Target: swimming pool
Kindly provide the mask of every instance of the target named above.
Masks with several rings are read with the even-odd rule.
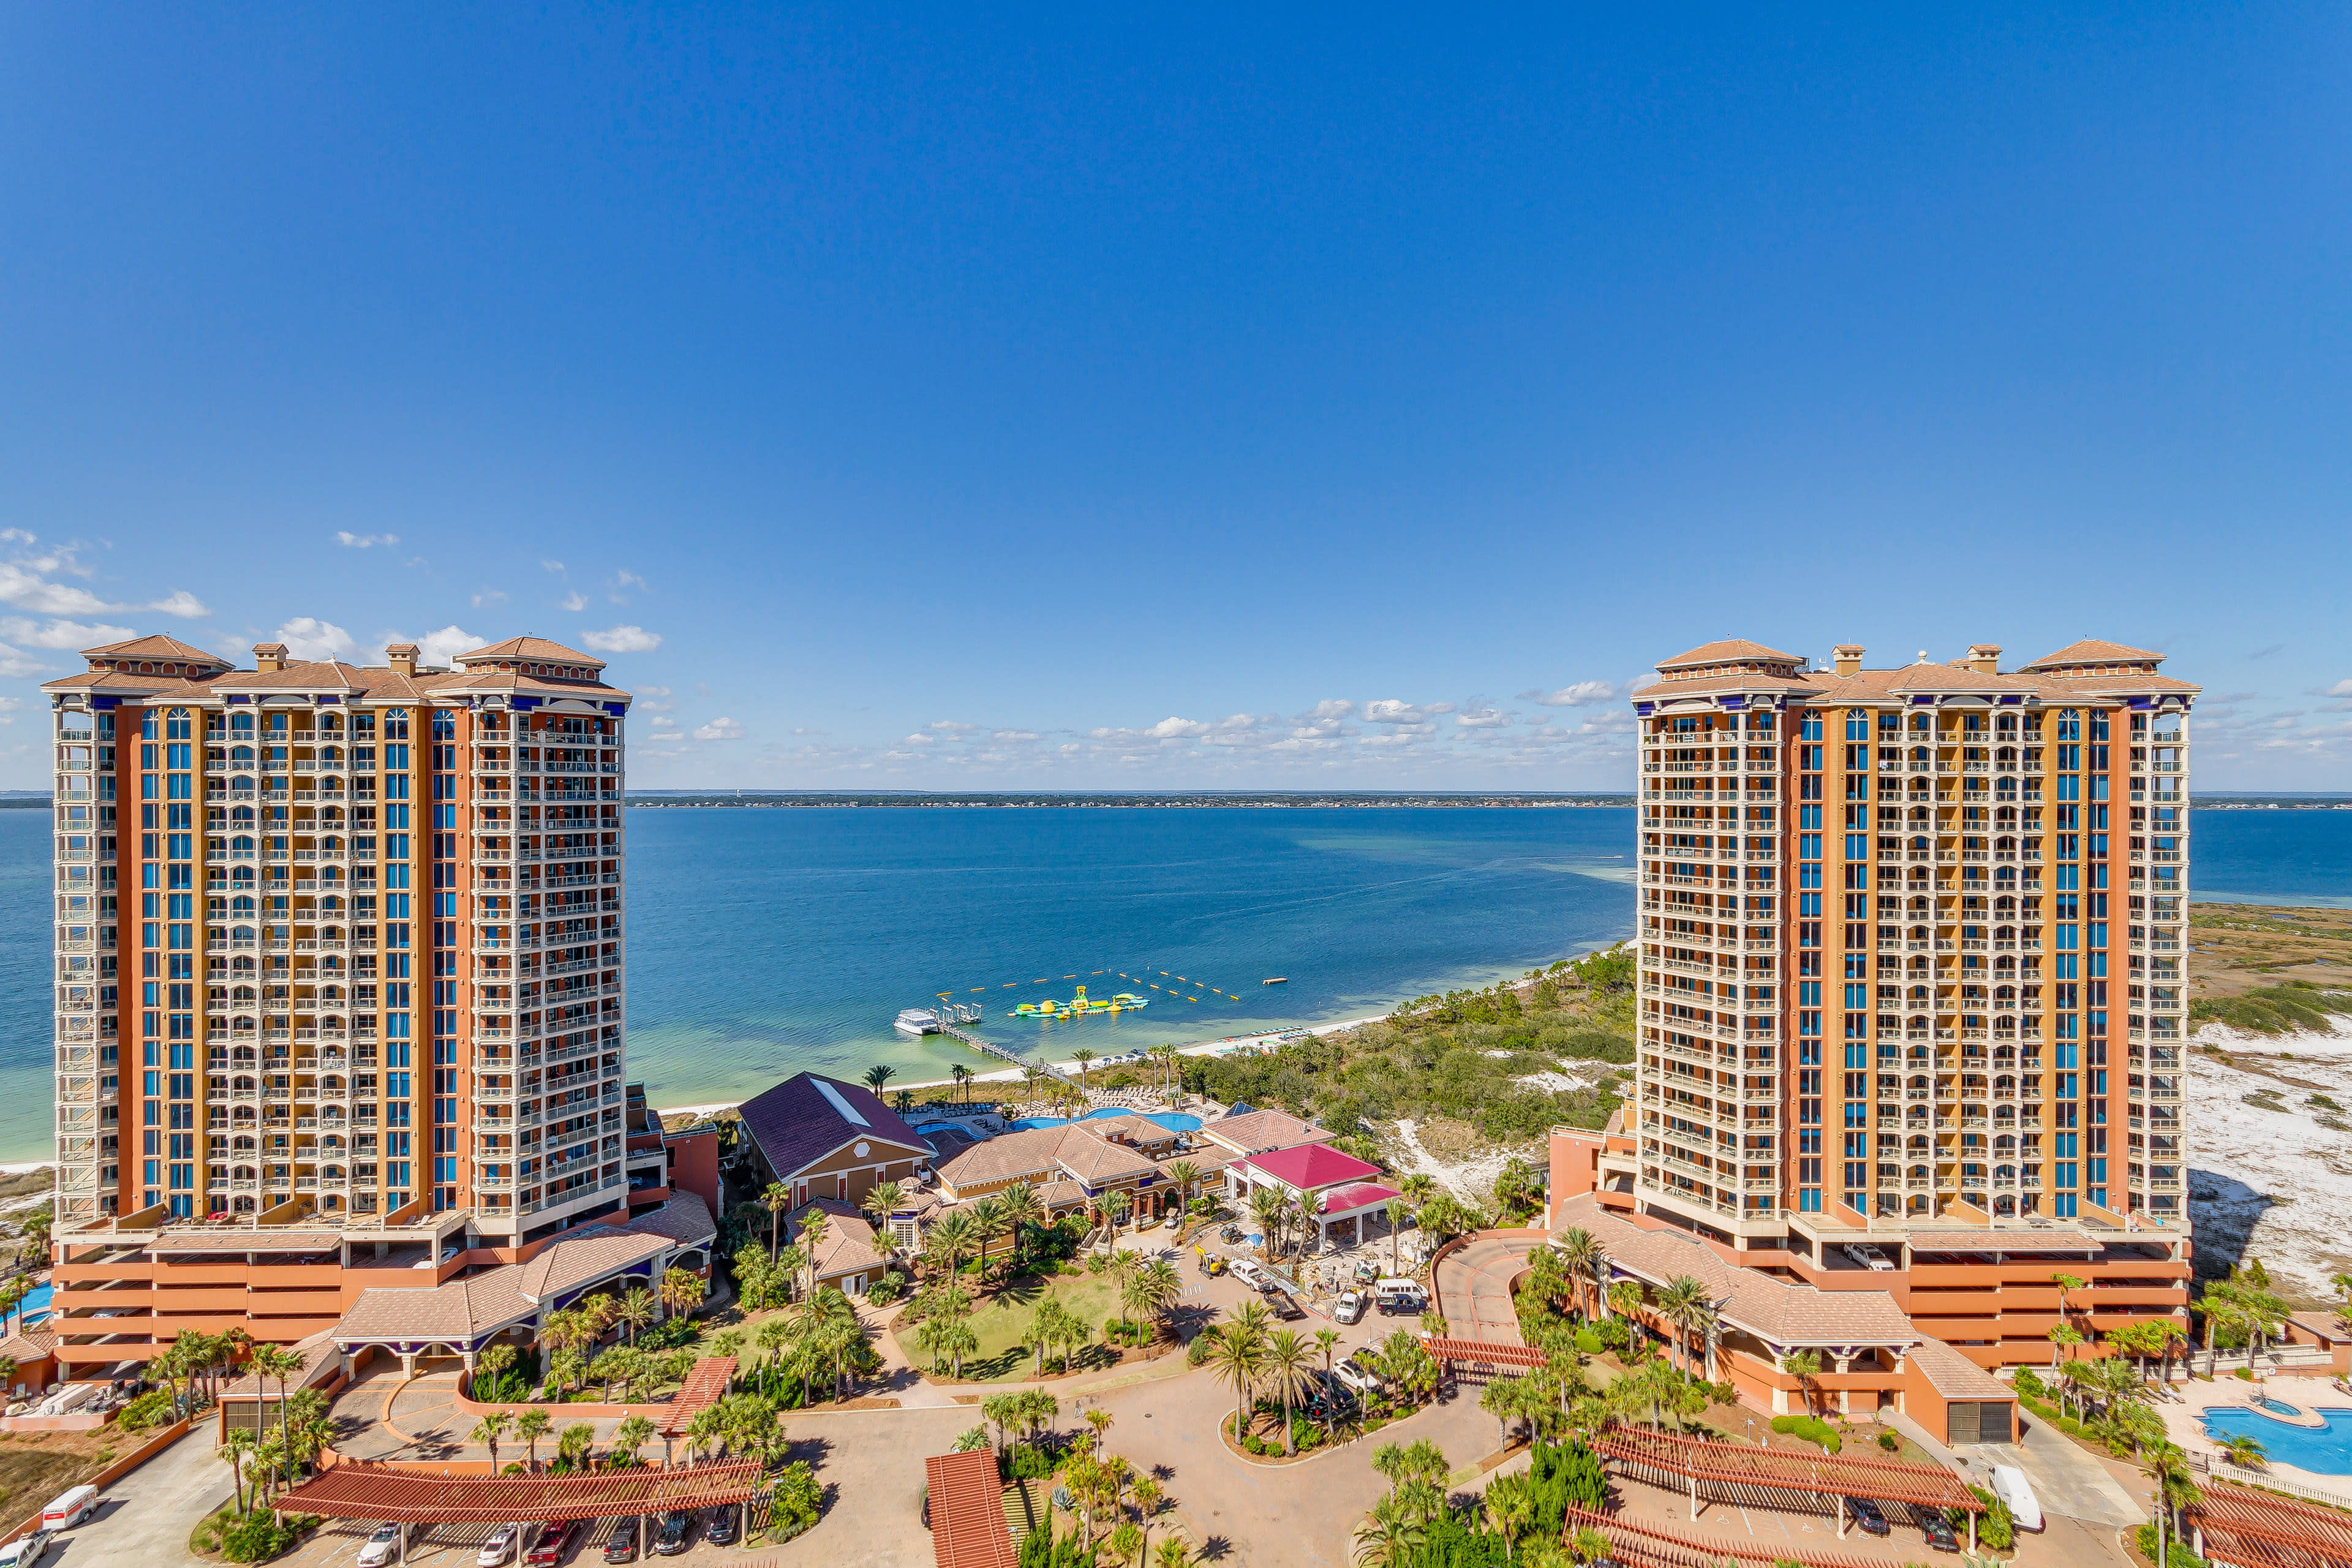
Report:
[[[2260,1441],[2268,1459],[2320,1474],[2352,1475],[2352,1407],[2317,1410],[2326,1426],[2320,1429],[2290,1423],[2247,1406],[2210,1406],[2203,1414],[2205,1435],[2217,1440],[2248,1435]]]
[[[1186,1113],[1160,1112],[1134,1112],[1114,1108],[1104,1108],[1091,1111],[1080,1120],[1095,1120],[1130,1115],[1139,1115],[1174,1133],[1197,1131],[1202,1126],[1202,1118]],[[1024,1118],[1010,1123],[1014,1128],[1024,1130],[1066,1125],[1066,1118]]]
[[[44,1282],[33,1287],[18,1304],[11,1318],[13,1326],[20,1320],[22,1324],[37,1323],[47,1317],[52,1292],[51,1283]]]

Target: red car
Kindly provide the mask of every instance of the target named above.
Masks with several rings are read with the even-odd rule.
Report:
[[[551,1568],[562,1562],[584,1528],[583,1520],[551,1521],[540,1527],[534,1545],[522,1560],[527,1568]]]

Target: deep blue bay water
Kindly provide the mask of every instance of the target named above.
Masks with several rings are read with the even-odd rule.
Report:
[[[897,1037],[891,1017],[943,992],[987,1005],[986,1038],[1060,1058],[1083,1045],[1101,1054],[1367,1015],[1421,994],[1493,980],[1629,935],[1633,910],[1631,808],[794,808],[632,809],[629,814],[630,1070],[665,1107],[741,1099],[803,1068],[850,1078],[888,1061],[903,1081],[945,1077],[950,1064],[990,1065],[959,1045]],[[46,812],[10,808],[0,818],[0,1162],[50,1156],[48,829]],[[2195,818],[2190,883],[2202,898],[2352,903],[2352,811],[2205,811]],[[1074,974],[1096,992],[1141,990],[1154,1004],[1143,1012],[1061,1024],[1004,1017],[1017,1001],[1070,994]],[[1118,977],[1118,970],[1167,984],[1186,975],[1181,1002]]]

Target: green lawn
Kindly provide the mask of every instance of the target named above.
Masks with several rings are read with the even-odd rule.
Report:
[[[1099,1331],[1101,1323],[1119,1313],[1116,1285],[1108,1275],[1054,1276],[1050,1280],[1033,1276],[1022,1276],[980,1304],[967,1323],[979,1341],[979,1350],[964,1359],[965,1382],[992,1382],[1020,1377],[1034,1362],[1034,1352],[1024,1350],[1020,1342],[1033,1322],[1039,1304],[1050,1292],[1065,1309]],[[919,1325],[908,1325],[895,1331],[905,1356],[917,1367],[929,1369],[931,1358],[916,1342]]]

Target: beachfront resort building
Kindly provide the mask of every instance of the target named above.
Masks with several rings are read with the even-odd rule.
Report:
[[[1608,1133],[1554,1135],[1552,1203],[1590,1192],[1612,1211],[1697,1236],[1732,1261],[1825,1287],[1885,1289],[1923,1331],[1985,1366],[2046,1361],[2049,1329],[2064,1319],[2095,1331],[2153,1315],[2185,1319],[2189,1247],[2184,1131],[2189,711],[2199,688],[2159,673],[2162,654],[2086,639],[2009,671],[1988,644],[1953,660],[1866,669],[1861,647],[1838,647],[1829,669],[1750,641],[1714,642],[1664,661],[1632,698],[1639,735],[1638,1053],[1634,1093]],[[2054,1273],[2088,1281],[2061,1301]]]
[[[627,1148],[623,1090],[625,692],[604,683],[603,661],[543,638],[517,637],[429,668],[414,645],[392,645],[382,666],[293,659],[282,644],[257,645],[251,668],[158,635],[84,650],[85,671],[48,683],[55,755],[55,1009],[58,1356],[67,1373],[150,1355],[181,1331],[243,1328],[258,1339],[291,1343],[335,1324],[373,1270],[419,1268],[432,1284],[478,1266],[515,1263],[576,1224],[629,1224],[633,1165],[648,1210],[667,1201],[667,1152],[657,1135]]]

